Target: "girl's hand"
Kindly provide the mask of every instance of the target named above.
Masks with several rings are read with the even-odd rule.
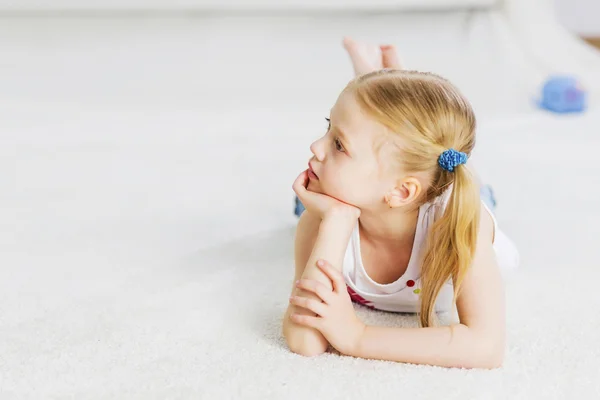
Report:
[[[342,274],[325,260],[319,260],[316,265],[332,280],[333,290],[328,289],[324,284],[314,280],[299,280],[296,285],[298,288],[315,293],[322,301],[298,296],[290,296],[290,303],[296,306],[304,308],[317,314],[317,316],[294,314],[289,315],[293,322],[319,330],[331,345],[342,354],[353,354],[359,344],[366,326],[356,315]]]
[[[308,170],[304,170],[298,177],[293,184],[293,189],[306,209],[317,215],[322,219],[328,215],[339,213],[349,215],[357,219],[360,215],[360,209],[351,205],[347,204],[327,195],[307,190],[307,186],[309,181]]]

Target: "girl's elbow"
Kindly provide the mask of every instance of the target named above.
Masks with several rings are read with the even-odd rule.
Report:
[[[490,364],[489,369],[493,369],[500,368],[503,366],[505,357],[505,352],[504,345],[500,345],[502,346],[496,346],[492,353],[489,357],[489,362]]]
[[[490,354],[480,358],[472,367],[474,368],[491,370],[501,368],[503,365],[504,358],[503,355],[497,354]]]
[[[505,345],[506,341],[504,333],[487,329],[481,330],[469,328],[470,337],[469,338],[470,357],[468,363],[470,368],[489,369],[496,369],[503,366],[505,355]]]
[[[503,341],[485,341],[480,348],[480,353],[478,359],[478,364],[477,368],[488,369],[495,369],[500,368],[503,366],[505,354],[505,347]]]
[[[484,369],[496,369],[503,366],[505,354],[505,341],[503,337],[490,337],[488,332],[480,332],[471,338],[472,345],[469,346],[469,351],[465,353],[466,358],[463,358],[463,368]]]
[[[283,335],[290,351],[297,354],[308,357],[316,356],[325,353],[328,347],[328,341],[317,331],[305,327],[293,325],[291,322],[283,325]]]
[[[328,344],[317,338],[305,335],[302,337],[298,337],[287,340],[288,348],[294,353],[307,357],[312,357],[320,355],[326,352],[328,347]]]
[[[478,369],[491,370],[499,368],[503,366],[504,356],[499,352],[486,352],[482,351],[475,354],[470,354],[468,359],[464,359],[460,361],[452,367],[471,369]]]

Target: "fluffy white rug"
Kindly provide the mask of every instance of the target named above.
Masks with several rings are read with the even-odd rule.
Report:
[[[0,201],[0,399],[93,398],[152,399],[156,398],[257,399],[307,398],[526,399],[599,398],[600,349],[598,342],[600,297],[597,293],[600,225],[598,163],[600,113],[597,108],[582,116],[555,117],[530,109],[501,118],[482,117],[476,164],[486,180],[494,185],[499,200],[498,221],[522,250],[522,268],[508,284],[508,349],[505,367],[492,371],[447,369],[341,357],[332,353],[309,359],[288,352],[280,328],[293,274],[292,249],[294,227],[292,181],[307,160],[309,142],[321,132],[325,106],[334,97],[331,83],[314,104],[308,94],[287,106],[270,97],[281,88],[269,85],[270,93],[241,91],[255,100],[219,97],[220,91],[210,86],[212,97],[186,87],[193,84],[193,59],[201,66],[206,58],[188,55],[198,39],[194,22],[170,22],[157,27],[148,21],[132,29],[126,19],[107,24],[93,20],[2,24],[1,31],[13,38],[1,47],[18,68],[2,66],[0,175],[3,191]],[[309,55],[315,47],[327,61],[325,49],[337,46],[338,31],[331,31],[328,44],[312,38],[314,47],[297,45],[306,64],[314,88],[346,62],[341,51],[331,55],[333,66],[320,78]],[[357,308],[357,313],[369,323],[402,326],[415,325],[414,317]]]

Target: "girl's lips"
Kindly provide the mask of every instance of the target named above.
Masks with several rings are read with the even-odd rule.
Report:
[[[309,178],[314,179],[312,180],[317,180],[319,179],[317,175],[314,172],[309,162],[308,167],[308,174]]]

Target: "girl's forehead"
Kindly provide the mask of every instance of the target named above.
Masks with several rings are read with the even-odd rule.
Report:
[[[375,118],[364,111],[360,106],[351,92],[345,92],[339,97],[331,111],[332,125],[337,128],[343,131],[348,138],[352,140],[358,140],[363,141],[368,140],[372,141],[376,138],[383,134],[389,133],[387,128],[382,124],[378,122]]]

